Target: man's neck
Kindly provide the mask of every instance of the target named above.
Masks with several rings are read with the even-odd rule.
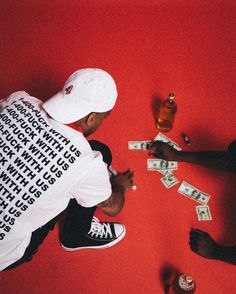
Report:
[[[82,133],[83,135],[84,133],[84,131],[81,126],[80,126],[74,122],[74,123],[67,124],[67,126],[72,128]]]

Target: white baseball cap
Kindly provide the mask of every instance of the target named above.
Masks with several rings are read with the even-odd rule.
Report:
[[[84,68],[86,69],[81,69],[73,73],[66,82],[62,90],[52,97],[47,100],[42,106],[53,119],[64,124],[68,124],[77,121],[92,112],[105,112],[110,110],[114,107],[117,97],[117,92],[116,85],[113,79],[106,71],[96,68]]]

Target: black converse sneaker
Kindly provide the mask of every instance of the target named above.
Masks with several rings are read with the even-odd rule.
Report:
[[[80,239],[80,243],[74,248],[67,247],[65,246],[61,243],[62,248],[66,250],[71,251],[83,249],[104,249],[110,247],[111,247],[117,243],[122,240],[125,235],[126,231],[124,226],[122,224],[105,222],[101,222],[95,217],[94,216],[91,225],[90,231]]]

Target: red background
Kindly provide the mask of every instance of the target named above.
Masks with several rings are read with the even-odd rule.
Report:
[[[105,250],[87,250],[70,253],[63,251],[60,247],[57,228],[47,238],[32,262],[12,271],[0,273],[0,292],[6,294],[83,293],[88,294],[125,293],[163,293],[162,272],[167,267],[190,273],[196,278],[198,294],[236,293],[236,269],[233,265],[204,259],[190,251],[188,243],[190,227],[199,228],[209,232],[215,239],[223,244],[235,244],[236,203],[234,194],[236,186],[234,175],[224,172],[213,171],[181,162],[175,176],[190,183],[212,196],[209,203],[213,219],[211,222],[198,222],[195,210],[196,203],[177,193],[177,186],[167,190],[160,181],[160,174],[146,171],[147,153],[127,151],[128,140],[149,140],[156,136],[155,118],[160,102],[171,92],[175,92],[178,110],[174,129],[167,135],[180,144],[184,150],[223,150],[235,137],[236,118],[235,103],[235,28],[236,2],[229,0],[182,1],[178,0],[134,0],[38,1],[11,1],[0,2],[0,17],[1,55],[0,70],[1,76],[0,93],[2,98],[15,91],[26,90],[32,95],[44,100],[58,91],[72,72],[82,67],[98,67],[108,71],[116,80],[119,96],[118,101],[110,116],[94,136],[110,146],[114,156],[113,167],[122,171],[129,167],[134,168],[137,190],[128,192],[125,209],[114,220],[125,224],[127,231],[125,239],[115,247]],[[186,132],[192,141],[191,147],[185,147],[180,136],[181,132]],[[111,219],[97,211],[97,215],[102,221]]]

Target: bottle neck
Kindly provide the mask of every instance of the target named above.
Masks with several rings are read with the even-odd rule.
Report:
[[[168,100],[170,104],[174,104],[175,103],[174,98],[175,97],[174,93],[170,93],[168,97]]]
[[[170,98],[169,96],[168,101],[172,106],[173,104],[174,106],[175,102],[174,98]]]

